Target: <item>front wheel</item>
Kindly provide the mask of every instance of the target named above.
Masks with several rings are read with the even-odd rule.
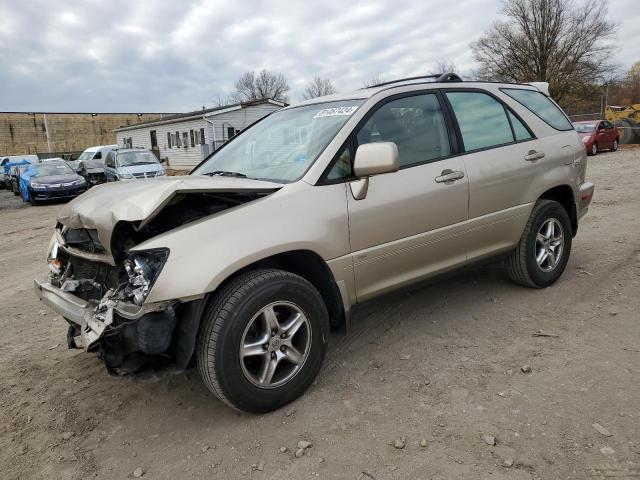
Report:
[[[511,253],[506,262],[507,271],[511,279],[518,284],[534,288],[544,288],[554,283],[562,274],[568,262],[572,244],[572,229],[569,217],[564,207],[555,201],[549,200],[539,200],[535,205],[516,249]]]
[[[594,156],[598,153],[598,147],[596,143],[594,143],[588,153],[589,155]]]
[[[302,394],[314,380],[322,364],[328,344],[329,324],[327,309],[319,292],[305,279],[289,272],[271,269],[246,272],[232,280],[214,297],[205,310],[200,329],[196,355],[199,370],[205,384],[219,399],[236,409],[257,413],[272,411],[290,402]]]
[[[37,201],[35,200],[33,192],[29,191],[28,194],[28,201],[32,207],[37,205]]]

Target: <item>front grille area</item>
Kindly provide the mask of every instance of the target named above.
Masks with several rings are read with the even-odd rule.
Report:
[[[142,172],[140,173],[133,173],[133,176],[136,178],[153,178],[157,176],[157,172]]]
[[[86,300],[100,300],[109,289],[115,289],[119,286],[120,269],[105,263],[90,261],[79,257],[69,256],[69,262],[71,269],[71,278],[79,283],[73,294]]]

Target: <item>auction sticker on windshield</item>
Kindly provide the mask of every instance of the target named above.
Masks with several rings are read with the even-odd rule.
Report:
[[[339,107],[323,109],[316,113],[313,118],[327,117],[332,116],[348,116],[352,114],[357,110],[358,106],[346,106],[344,107]]]

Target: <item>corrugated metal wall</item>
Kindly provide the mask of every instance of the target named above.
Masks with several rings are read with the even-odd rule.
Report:
[[[66,153],[82,151],[89,147],[98,145],[113,144],[115,140],[114,129],[120,127],[151,120],[157,120],[169,114],[103,113],[46,113],[46,126],[44,113],[0,112],[0,155],[41,154],[48,152]],[[46,132],[48,128],[49,136],[48,143]]]

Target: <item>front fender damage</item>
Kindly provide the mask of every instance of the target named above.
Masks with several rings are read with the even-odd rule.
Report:
[[[201,315],[204,307],[204,299],[185,301],[178,300],[139,305],[118,298],[118,293],[109,290],[96,306],[87,305],[81,323],[76,323],[68,320],[69,325],[67,337],[68,348],[82,348],[88,352],[95,352],[104,362],[109,373],[118,376],[134,376],[140,378],[155,377],[162,373],[176,373],[184,371],[190,364],[195,347],[195,342]]]
[[[148,304],[144,303],[170,252],[166,248],[143,250],[136,248],[146,241],[169,232],[260,200],[280,189],[283,185],[248,179],[197,177],[189,176],[180,178],[143,181],[96,187],[66,206],[59,217],[48,255],[50,274],[46,282],[36,284],[36,292],[45,303],[64,317],[69,324],[67,339],[68,347],[94,352],[104,361],[111,374],[145,376],[149,373],[183,371],[192,361],[199,325],[207,293],[192,297]]]

